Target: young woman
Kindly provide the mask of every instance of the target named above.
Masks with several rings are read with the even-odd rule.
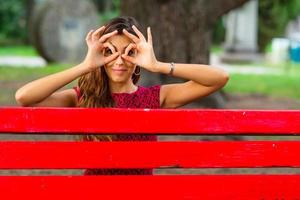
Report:
[[[158,61],[154,53],[150,26],[147,30],[147,40],[144,36],[138,29],[135,19],[131,17],[118,17],[96,30],[91,30],[86,37],[86,41],[88,48],[87,54],[83,62],[71,68],[39,79],[29,83],[19,89],[16,93],[15,97],[18,104],[22,106],[67,107],[87,107],[91,108],[104,107],[131,108],[176,108],[208,95],[223,87],[229,79],[228,74],[223,70],[210,66],[198,64],[189,64],[169,63]],[[166,74],[189,80],[184,83],[180,83],[161,85],[156,85],[149,87],[144,87],[137,85],[140,76],[140,67],[152,72]],[[103,135],[98,136],[86,136],[82,139],[91,141],[142,140],[156,140],[156,136],[136,135],[121,135],[117,136]],[[85,171],[85,174],[152,174],[152,170],[142,169],[91,169]],[[77,87],[60,91],[56,91],[77,78],[79,78]]]

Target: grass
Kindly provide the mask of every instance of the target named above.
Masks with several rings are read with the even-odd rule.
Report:
[[[51,64],[46,67],[36,68],[19,67],[17,68],[12,67],[0,66],[0,80],[3,81],[12,81],[17,80],[15,81],[25,80],[41,77],[46,75],[55,73],[61,71],[70,67],[70,65],[62,64]]]
[[[36,51],[34,47],[30,46],[5,46],[0,48],[0,56],[38,56],[38,53]]]
[[[223,46],[222,48],[220,45],[212,45],[210,49],[210,52],[217,54],[222,54],[220,53],[224,52]]]
[[[18,88],[29,82],[53,73],[59,72],[72,66],[70,65],[52,64],[46,67],[40,68],[35,68],[17,67],[19,68],[0,66],[0,87],[1,91],[0,96],[0,105],[5,106],[15,106],[16,104],[14,95]],[[76,85],[76,80],[64,87],[63,89],[70,88]]]
[[[283,97],[296,99],[300,99],[300,66],[292,66],[289,71],[284,71],[278,75],[272,75],[268,74],[264,75],[246,74],[230,74],[230,80],[224,88],[226,92],[231,93],[254,94],[261,94],[276,97]]]
[[[284,63],[280,65],[275,65],[265,61],[261,63],[236,63],[231,65],[234,66],[241,67],[245,66],[250,67],[264,66],[271,69],[277,69],[283,73],[278,75],[264,74],[266,75],[246,74],[239,74],[235,73],[230,75],[230,80],[224,88],[225,92],[231,93],[248,94],[258,94],[270,96],[275,97],[283,97],[296,99],[300,99],[300,63],[297,64],[293,63]],[[211,52],[218,54],[222,52],[222,48],[218,46],[212,46]],[[265,52],[269,53],[271,50],[271,43],[266,47]]]

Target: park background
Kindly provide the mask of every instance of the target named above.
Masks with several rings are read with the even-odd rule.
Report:
[[[204,63],[223,68],[230,73],[230,80],[223,90],[193,104],[186,106],[188,108],[262,109],[300,109],[300,103],[300,44],[300,1],[296,0],[185,0],[147,0],[143,1],[133,0],[95,0],[91,1],[81,0],[0,0],[0,106],[17,106],[14,97],[16,90],[26,83],[49,74],[64,70],[78,63],[83,59],[86,49],[84,38],[89,29],[94,29],[100,26],[113,17],[124,15],[134,16],[140,23],[142,32],[145,33],[146,27],[151,26],[153,34],[155,52],[158,59],[167,62]],[[141,84],[146,86],[158,83],[162,84],[181,80],[162,75],[156,75],[143,71]],[[2,134],[0,139],[11,140],[19,139],[38,140],[54,140],[62,138],[55,136],[43,136],[37,137],[33,135],[14,137]],[[196,137],[205,140],[224,139],[220,137]],[[239,140],[244,137],[228,136],[226,139]],[[75,81],[66,86],[67,89],[76,85]],[[245,138],[256,140],[260,137],[244,136]],[[181,139],[192,140],[196,138],[186,136]],[[160,140],[171,140],[175,138],[161,137]],[[33,173],[52,173],[37,170]],[[217,169],[216,172],[224,173],[224,169]],[[241,173],[252,172],[241,169]],[[297,136],[285,138],[293,140]],[[298,169],[287,170],[292,173]],[[63,139],[73,140],[69,136]],[[18,171],[7,173],[24,173]],[[283,138],[279,136],[273,140]]]
[[[300,3],[296,0],[285,1],[281,0],[268,1],[263,0],[209,1],[202,0],[170,1],[145,1],[141,2],[132,0],[95,0],[88,2],[92,5],[86,5],[88,1],[72,0],[61,1],[49,0],[13,0],[9,1],[1,0],[0,5],[0,106],[15,106],[14,93],[22,85],[32,80],[67,68],[79,63],[85,54],[86,49],[84,38],[88,28],[95,28],[103,24],[108,20],[119,15],[128,15],[136,17],[141,25],[141,29],[145,33],[146,26],[152,26],[155,52],[159,60],[169,62],[206,63],[223,68],[230,73],[230,80],[221,93],[214,96],[206,102],[202,101],[189,107],[269,109],[297,109],[300,105],[299,77],[300,69],[298,48],[300,24]],[[159,75],[149,75],[144,71],[141,85],[182,81]],[[66,87],[77,85],[75,81]],[[62,56],[66,51],[71,53]],[[66,37],[69,33],[70,37]]]

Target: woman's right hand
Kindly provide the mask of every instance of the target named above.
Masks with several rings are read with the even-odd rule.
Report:
[[[105,56],[102,51],[106,48],[109,48],[108,43],[105,43],[106,40],[112,36],[117,34],[119,32],[116,30],[110,33],[100,36],[105,28],[105,26],[103,26],[101,27],[95,31],[91,30],[87,35],[86,38],[86,42],[88,47],[88,51],[86,57],[83,62],[87,68],[91,71],[95,70],[95,69],[104,65],[110,62],[116,58],[117,58],[118,54],[117,52],[116,52],[109,56]]]

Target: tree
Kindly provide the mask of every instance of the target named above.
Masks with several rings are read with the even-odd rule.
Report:
[[[273,1],[265,0],[260,0],[259,3],[259,45],[261,50],[264,50],[268,43],[271,42],[272,38],[277,37],[284,37],[286,27],[290,21],[296,18],[300,13],[300,0],[288,0],[290,1],[282,0],[271,0]]]
[[[0,2],[0,22],[1,26],[0,31],[0,37],[1,43],[8,44],[12,42],[14,43],[18,43],[25,39],[27,37],[26,28],[25,12],[23,8],[24,8],[24,3],[23,1],[15,0],[7,1],[3,0],[1,1]]]
[[[145,31],[147,26],[151,26],[152,33],[154,41],[154,47],[156,55],[159,60],[190,63],[198,63],[209,64],[209,52],[211,41],[212,30],[218,18],[229,11],[242,5],[249,0],[184,0],[146,0],[142,1],[136,0],[121,0],[121,14],[135,17],[139,21],[141,29]],[[222,107],[223,98],[221,97],[220,93],[216,93],[201,101],[201,104],[210,107]],[[143,78],[145,86],[155,79],[164,83],[175,80],[162,75],[156,76],[147,74],[147,80]]]

